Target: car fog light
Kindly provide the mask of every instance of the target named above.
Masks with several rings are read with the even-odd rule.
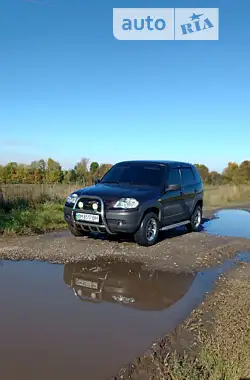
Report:
[[[84,205],[83,202],[80,201],[78,204],[79,208],[83,208]]]
[[[97,203],[93,203],[92,207],[95,211],[96,210],[98,209],[98,204]]]

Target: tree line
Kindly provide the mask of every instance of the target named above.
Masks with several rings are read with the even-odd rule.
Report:
[[[37,161],[33,161],[28,165],[15,162],[10,162],[4,166],[0,164],[0,183],[25,184],[39,184],[44,183],[48,184],[61,183],[68,184],[75,183],[79,183],[85,186],[92,184],[95,178],[99,178],[103,176],[112,165],[110,164],[100,164],[97,162],[91,162],[87,159],[83,158],[75,165],[73,169],[67,170],[63,170],[61,164],[50,158],[47,160],[41,159]]]
[[[59,162],[58,162],[50,158],[47,160],[41,159],[37,161],[34,161],[27,165],[14,162],[10,162],[6,165],[0,165],[0,183],[25,184],[46,183],[50,184],[57,183],[71,184],[69,183],[80,183],[85,186],[93,184],[95,178],[100,178],[113,166],[110,164],[100,164],[97,162],[89,162],[91,161],[83,157],[71,170],[63,170]],[[246,160],[239,164],[233,162],[229,162],[226,168],[220,174],[216,171],[210,171],[206,165],[202,164],[195,164],[198,169],[205,184],[213,185],[232,184],[239,184],[250,183],[250,161]]]

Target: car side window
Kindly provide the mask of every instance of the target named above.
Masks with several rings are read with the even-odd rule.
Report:
[[[192,169],[195,179],[196,183],[201,183],[201,177],[199,172],[197,168],[195,167],[197,166],[193,166]]]
[[[167,184],[168,186],[171,185],[180,184],[181,186],[181,179],[179,169],[171,169],[168,174]]]
[[[191,168],[181,168],[182,185],[185,186],[194,185],[196,183],[193,172]]]

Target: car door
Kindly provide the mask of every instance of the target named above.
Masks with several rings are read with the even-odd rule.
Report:
[[[196,181],[192,170],[191,167],[183,167],[180,169],[181,173],[182,189],[183,194],[183,198],[185,206],[185,212],[190,216],[192,212],[196,195]]]
[[[164,216],[163,221],[163,226],[174,224],[182,221],[186,219],[184,199],[183,200],[182,189],[178,190],[167,190],[162,197],[163,209]],[[181,177],[179,168],[171,168],[168,170],[165,187],[167,187],[170,185],[175,185],[179,184],[181,187]]]

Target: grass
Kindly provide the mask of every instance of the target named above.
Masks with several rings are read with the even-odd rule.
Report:
[[[14,185],[8,184],[6,185],[0,185],[3,191],[5,202],[4,206],[0,207],[0,233],[8,234],[20,234],[43,233],[52,230],[67,226],[63,217],[63,204],[66,196],[82,185],[67,185],[62,184],[48,185],[41,184],[27,185]],[[214,208],[238,204],[250,204],[250,185],[241,185],[237,186],[227,185],[219,187],[206,186],[204,193],[204,208]]]
[[[238,279],[231,279],[226,282],[221,290],[211,297],[206,306],[214,310],[214,322],[213,320],[211,331],[205,329],[202,324],[196,326],[198,333],[197,343],[200,348],[195,355],[188,353],[180,355],[175,352],[168,358],[155,358],[153,365],[157,374],[154,380],[238,380],[241,378],[250,378],[250,316],[249,312],[250,306],[250,299],[249,294],[250,290],[249,273],[247,278]]]
[[[42,196],[46,196],[51,198],[56,197],[62,198],[66,198],[69,194],[77,189],[83,186],[80,184],[0,184],[0,188],[1,188],[6,199],[12,200],[18,198],[22,198],[28,200],[36,200]]]
[[[204,206],[207,208],[220,207],[232,205],[246,204],[250,204],[250,185],[222,185],[224,186],[215,187],[205,186],[204,193]]]
[[[41,197],[47,197],[52,198],[56,197],[65,199],[68,194],[83,186],[80,184],[18,184],[5,184],[0,186],[6,199],[12,200],[18,198],[22,198],[31,201],[37,201]],[[206,208],[227,206],[231,204],[250,203],[250,184],[248,185],[234,185],[212,186],[205,186],[204,191],[204,204]]]
[[[36,233],[43,233],[60,228],[67,227],[63,217],[63,200],[58,199],[49,199],[48,197],[44,197],[38,202],[30,202],[21,198],[6,202],[0,211],[0,233],[6,235],[28,235]]]
[[[131,366],[122,370],[116,379],[133,380],[237,380],[250,378],[250,362],[249,358],[250,352],[250,299],[249,295],[250,289],[250,264],[246,264],[243,270],[236,269],[220,283],[214,293],[210,294],[198,309],[194,310],[189,318],[173,332],[161,340],[141,357],[136,359]]]

